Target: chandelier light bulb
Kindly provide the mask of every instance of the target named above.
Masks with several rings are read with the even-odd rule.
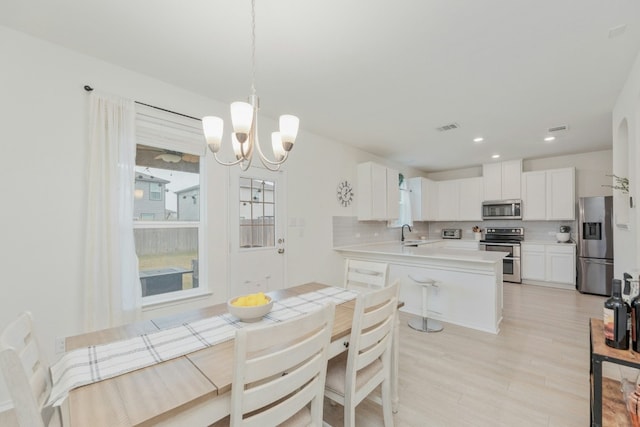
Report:
[[[299,125],[299,121],[298,117],[291,115],[281,115],[279,121],[279,126],[281,137],[283,147],[285,151],[290,151],[293,147],[293,145],[297,136]]]
[[[233,102],[230,107],[232,124],[234,131],[237,135],[238,140],[241,144],[245,142],[251,129],[253,118],[253,107],[251,104],[244,102]]]
[[[252,75],[251,94],[248,102],[233,102],[230,107],[232,125],[231,140],[233,150],[236,159],[232,161],[225,161],[218,157],[218,153],[221,149],[223,129],[222,119],[210,116],[202,118],[203,129],[206,142],[213,154],[214,159],[220,164],[226,166],[239,165],[243,171],[247,171],[251,166],[254,149],[263,165],[270,171],[277,171],[288,158],[288,152],[292,149],[296,139],[299,127],[299,118],[292,115],[284,115],[279,118],[279,132],[272,133],[272,148],[275,160],[271,160],[262,151],[258,136],[258,121],[259,99],[256,93],[255,84],[256,57],[255,52],[255,0],[251,0],[251,19]]]
[[[202,119],[204,135],[205,135],[206,142],[209,147],[211,151],[215,153],[219,151],[221,145],[224,123],[222,119],[218,117],[212,116],[207,116]]]
[[[234,153],[235,153],[236,159],[240,159],[242,156],[242,149],[241,144],[237,138],[235,133],[231,133],[231,140]]]
[[[271,136],[272,142],[272,147],[274,155],[277,161],[281,161],[285,156],[286,152],[284,148],[280,132],[272,132]]]

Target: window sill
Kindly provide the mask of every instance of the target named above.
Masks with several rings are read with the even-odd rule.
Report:
[[[182,304],[189,302],[210,298],[213,293],[207,290],[202,290],[198,289],[194,291],[183,291],[176,294],[171,293],[143,298],[142,309],[143,312],[153,310],[160,308],[169,307]]]

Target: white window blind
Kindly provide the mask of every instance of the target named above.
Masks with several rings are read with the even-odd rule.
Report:
[[[140,104],[136,104],[136,136],[138,144],[153,146],[169,150],[201,156],[206,155],[206,145],[202,128],[201,121],[182,116]]]

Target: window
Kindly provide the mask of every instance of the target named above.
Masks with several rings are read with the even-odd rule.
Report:
[[[239,224],[240,230],[240,237],[239,248],[275,247],[275,182],[246,177],[240,177],[239,182],[239,187],[240,195],[239,199],[240,207],[239,206],[240,218]]]
[[[155,201],[159,201],[163,200],[162,195],[163,185],[159,183],[151,182],[149,185],[150,189],[149,190],[149,199]]]
[[[137,141],[134,192],[134,237],[139,266],[143,303],[154,303],[206,292],[200,260],[204,253],[204,229],[202,220],[204,216],[203,163],[200,156],[204,153],[204,144],[199,121],[185,118],[172,114],[143,107],[137,114]]]
[[[401,173],[399,176],[399,190],[400,194],[399,209],[399,217],[397,220],[389,221],[388,223],[388,227],[393,228],[397,228],[401,227],[405,224],[413,225],[413,221],[412,216],[410,198],[410,191],[408,187],[407,182]]]

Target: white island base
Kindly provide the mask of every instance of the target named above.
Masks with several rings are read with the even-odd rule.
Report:
[[[416,284],[412,277],[416,279],[430,278],[436,281],[435,286],[429,289],[428,317],[445,322],[495,334],[499,334],[499,328],[502,317],[503,302],[502,275],[502,258],[507,254],[463,249],[448,249],[436,244],[432,244],[415,247],[404,247],[395,243],[386,243],[334,248],[347,258],[389,263],[388,282],[391,283],[399,278],[401,284],[400,299],[406,305],[400,310],[418,316],[422,316],[422,286]]]

